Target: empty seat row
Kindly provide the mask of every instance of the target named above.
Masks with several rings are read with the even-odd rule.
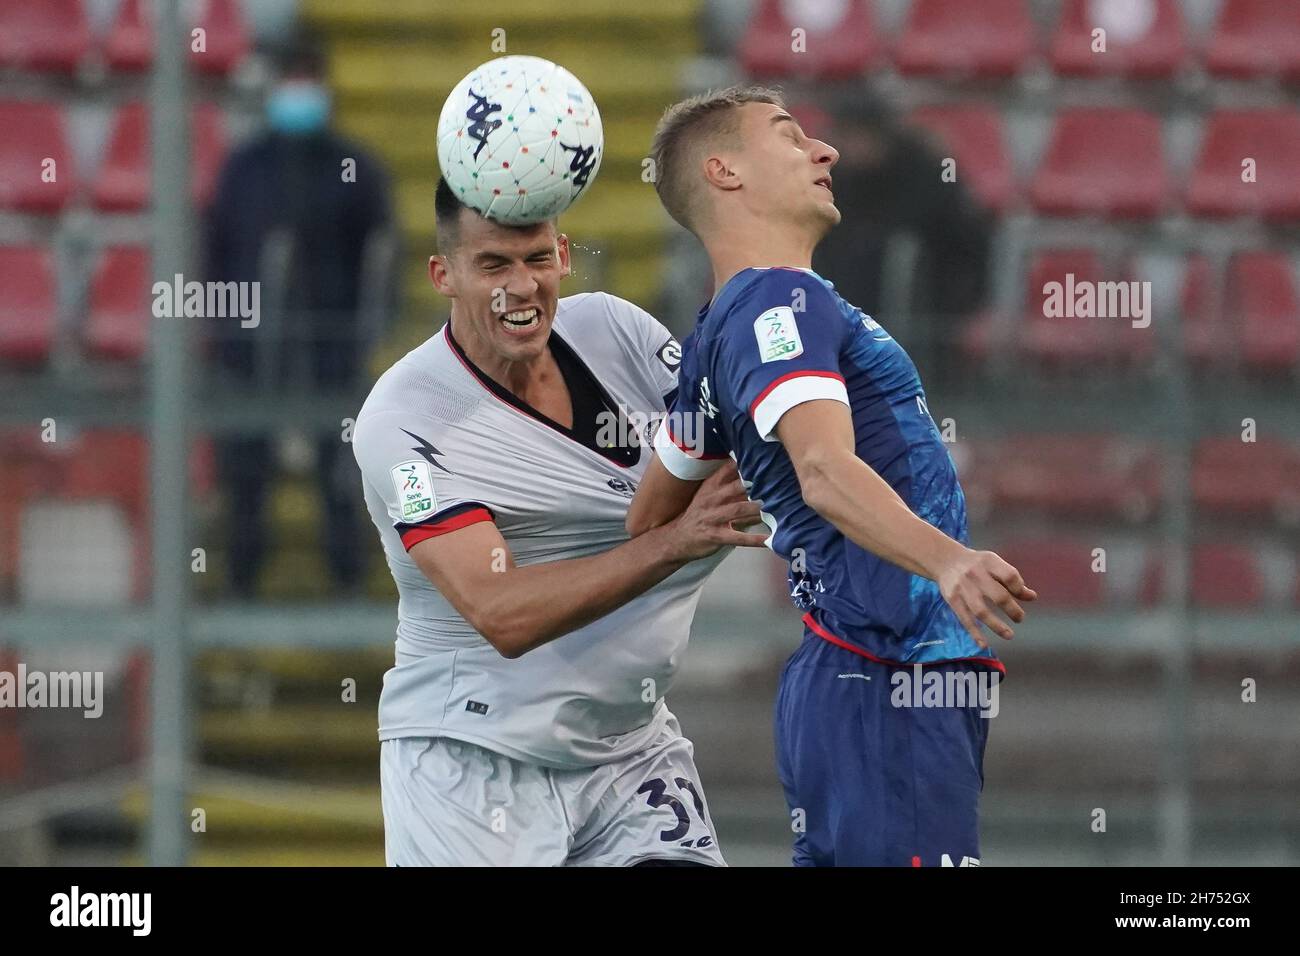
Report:
[[[80,183],[69,143],[65,113],[58,104],[38,101],[0,101],[0,129],[23,130],[23,135],[0,139],[0,207],[35,214],[55,214],[67,206],[78,193]],[[130,103],[118,108],[112,119],[107,146],[89,191],[91,204],[103,212],[142,211],[150,201],[151,167],[148,107],[143,103]],[[201,103],[191,114],[191,194],[196,205],[205,206],[211,197],[226,149],[223,118],[218,106]]]
[[[146,355],[151,314],[148,249],[135,246],[112,246],[101,251],[93,272],[85,321],[78,330],[80,344],[89,356],[102,360],[137,361]],[[45,363],[53,347],[58,315],[58,297],[53,258],[47,248],[0,246],[0,286],[5,289],[4,301],[0,305],[0,361],[10,365],[35,366]]]
[[[1165,472],[1159,450],[1122,436],[1107,434],[1023,434],[995,440],[965,442],[955,450],[970,510],[976,519],[1029,513],[1069,519],[1140,521],[1151,518],[1164,498]],[[1235,436],[1199,439],[1192,451],[1191,490],[1193,503],[1201,515],[1229,520],[1254,520],[1293,527],[1300,523],[1300,445],[1263,437],[1249,443]]]
[[[1128,567],[1129,562],[1117,562],[1102,538],[1087,541],[1067,536],[1005,540],[995,550],[1020,571],[1040,596],[1034,607],[1040,610],[1092,610],[1108,604],[1152,607],[1166,597],[1166,574],[1164,557],[1157,546],[1137,555],[1136,567]],[[1188,593],[1190,606],[1200,609],[1254,609],[1300,605],[1300,583],[1294,557],[1262,551],[1234,542],[1204,541],[1191,546],[1188,564]],[[1096,553],[1098,547],[1107,553],[1103,556]]]
[[[1129,264],[1116,274],[1103,269],[1100,255],[1093,249],[1054,249],[1037,252],[1028,269],[1022,323],[1000,326],[1003,332],[1014,329],[1016,345],[1022,357],[1053,365],[1088,367],[1105,362],[1139,365],[1150,361],[1163,344],[1158,340],[1168,304],[1145,301],[1140,309],[1132,286],[1113,295],[1106,284],[1141,281]],[[1300,299],[1292,265],[1286,254],[1270,251],[1240,251],[1228,260],[1221,287],[1217,285],[1211,263],[1201,255],[1193,255],[1186,263],[1179,300],[1184,351],[1196,369],[1241,368],[1253,373],[1270,374],[1293,371],[1300,362]],[[999,343],[997,318],[981,315],[963,331],[963,347],[973,361],[982,362]],[[1077,305],[1084,294],[1093,296],[1091,305]]]
[[[1191,214],[1204,217],[1256,216],[1275,221],[1300,219],[1300,111],[1269,109],[1217,112],[1207,117],[1199,153],[1185,187],[1179,190],[1166,164],[1160,117],[1140,110],[1088,108],[1063,111],[1056,119],[1047,149],[1029,186],[1027,199],[1039,213],[1055,216],[1101,216],[1124,219],[1153,217],[1171,210],[1179,197]],[[995,109],[979,106],[937,106],[920,109],[911,116],[914,123],[929,131],[956,161],[958,180],[964,178],[977,198],[992,211],[1002,212],[1015,201],[1017,185],[1001,116]]]
[[[1003,78],[1018,73],[1041,52],[1058,74],[1074,76],[1120,75],[1138,78],[1165,78],[1192,61],[1194,47],[1177,0],[1128,0],[1121,4],[1082,0],[1063,0],[1055,27],[1047,43],[1040,43],[1026,0],[912,0],[900,35],[888,38],[878,26],[874,4],[867,0],[830,0],[816,7],[790,0],[760,0],[737,50],[742,65],[751,75],[779,77],[851,78],[880,65],[888,55],[901,72],[911,75],[968,75]],[[1300,5],[1278,0],[1224,0],[1212,32],[1197,46],[1207,68],[1214,74],[1230,77],[1277,76],[1292,80],[1300,76]],[[1097,29],[1105,30],[1105,52],[1095,50]],[[804,30],[803,42],[797,42],[795,30]]]
[[[30,560],[45,542],[24,540],[24,531],[55,530],[78,544],[62,556],[90,573],[122,575],[125,562],[125,591],[138,600],[146,592],[149,548],[149,445],[142,433],[112,428],[77,430],[60,421],[52,441],[46,442],[37,428],[9,429],[0,434],[6,451],[0,459],[0,591],[6,591],[18,577],[25,553]],[[215,486],[215,458],[211,439],[199,438],[192,443],[185,480],[198,501],[210,496]],[[105,540],[85,539],[77,520],[99,520],[106,532]]]
[[[110,29],[101,37],[93,36],[83,0],[5,0],[0,5],[0,69],[15,69],[35,72],[74,73],[95,50],[110,69],[122,72],[147,71],[152,65],[157,42],[154,26],[153,5],[149,0],[119,0]],[[246,56],[252,43],[239,0],[203,0],[192,27],[203,31],[200,50],[189,28],[176,40],[186,44],[193,69],[204,74],[223,75],[230,73]]]

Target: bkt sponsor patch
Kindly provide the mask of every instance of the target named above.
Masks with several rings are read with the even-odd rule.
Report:
[[[773,361],[791,359],[803,354],[803,347],[792,307],[783,306],[767,310],[754,321],[754,330],[758,345],[761,362],[765,363]]]
[[[394,467],[391,472],[403,521],[410,522],[419,521],[434,514],[437,507],[431,481],[429,464],[421,459],[402,463]]]

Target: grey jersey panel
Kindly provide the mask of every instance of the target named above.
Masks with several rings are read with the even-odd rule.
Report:
[[[475,378],[448,343],[445,329],[406,355],[378,380],[358,417],[352,445],[362,471],[366,501],[399,591],[396,666],[386,674],[379,709],[381,739],[406,736],[446,736],[466,740],[518,759],[556,767],[590,766],[615,760],[646,747],[669,716],[663,700],[683,655],[703,581],[723,555],[690,564],[643,595],[605,617],[512,661],[501,657],[453,608],[412,562],[394,525],[416,523],[463,505],[487,506],[519,566],[601,553],[625,541],[624,520],[631,492],[650,461],[650,447],[644,447],[637,465],[622,468],[497,398]],[[644,420],[664,410],[663,395],[675,386],[676,359],[671,334],[648,314],[628,302],[601,292],[561,298],[554,326],[616,401]]]

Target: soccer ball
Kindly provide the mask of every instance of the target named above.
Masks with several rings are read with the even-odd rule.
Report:
[[[540,57],[511,55],[482,64],[462,79],[446,100],[439,119],[437,145],[442,174],[459,200],[492,220],[512,226],[543,222],[562,213],[590,186],[599,169],[603,151],[603,129],[596,103],[585,87],[565,68]]]

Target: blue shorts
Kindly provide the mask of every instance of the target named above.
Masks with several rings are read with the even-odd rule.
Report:
[[[795,866],[898,866],[979,865],[978,813],[989,719],[981,716],[978,700],[966,706],[902,707],[891,704],[892,677],[900,671],[912,676],[914,668],[880,663],[849,651],[805,630],[804,640],[783,668],[776,702],[775,725],[777,765],[795,831],[794,862]],[[987,672],[990,668],[963,662],[926,664],[924,672]]]

